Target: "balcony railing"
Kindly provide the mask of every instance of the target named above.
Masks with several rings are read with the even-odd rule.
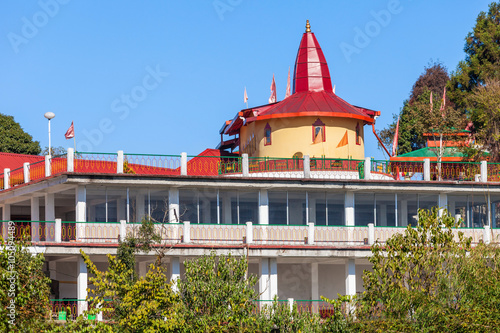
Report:
[[[113,153],[74,152],[68,148],[68,154],[45,158],[41,160],[12,170],[6,169],[0,177],[0,191],[63,173],[132,174],[140,175],[218,177],[236,176],[241,177],[336,179],[343,180],[363,179],[370,180],[423,181],[461,181],[500,182],[500,163],[476,162],[452,162],[408,161],[385,161],[368,159],[362,160],[322,158],[284,158],[236,156],[187,156],[184,152],[180,155],[125,154],[121,151]]]
[[[155,229],[162,237],[162,244],[171,246],[176,244],[213,245],[251,245],[287,246],[344,247],[351,247],[372,245],[376,241],[384,244],[389,238],[398,233],[403,233],[406,227],[376,227],[372,224],[365,226],[321,226],[310,223],[306,225],[264,225],[248,222],[244,225],[222,224],[192,224],[188,222],[181,223],[155,223]],[[105,243],[116,245],[119,239],[137,232],[140,223],[112,222],[82,222],[62,221],[56,218],[56,221],[12,221],[15,226],[15,239],[23,239],[37,243],[65,244],[69,243],[92,244],[100,244]],[[462,232],[465,237],[472,237],[472,244],[495,242],[500,242],[500,229],[486,227],[482,228],[458,228],[453,230],[458,241],[458,232]],[[2,236],[6,239],[10,221],[1,221]]]

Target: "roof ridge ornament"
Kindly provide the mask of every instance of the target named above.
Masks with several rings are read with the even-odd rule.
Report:
[[[309,20],[306,20],[306,33],[310,33],[311,32]]]

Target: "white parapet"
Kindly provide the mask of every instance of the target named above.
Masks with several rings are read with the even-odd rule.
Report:
[[[487,182],[488,177],[487,172],[487,161],[481,161],[480,172],[480,176],[481,182]]]
[[[26,183],[30,182],[30,171],[29,162],[25,162],[24,164],[23,162],[23,169],[24,183]]]
[[[55,222],[54,239],[55,243],[61,243],[62,239],[62,223],[61,219],[57,219],[56,217]]]
[[[368,245],[373,245],[375,241],[375,230],[374,223],[368,223]]]
[[[308,225],[308,235],[307,244],[309,245],[313,245],[315,242],[314,235],[315,237],[315,225],[313,222],[309,222]]]
[[[119,236],[121,241],[124,241],[126,236],[126,220],[120,220],[120,227]]]
[[[491,230],[489,225],[485,225],[483,231],[483,241],[485,244],[489,244],[491,241]]]
[[[364,161],[364,179],[369,180],[371,179],[371,159],[370,157],[366,157]]]
[[[4,171],[4,189],[9,189],[10,187],[10,170],[9,168],[5,168]]]
[[[426,158],[425,160],[424,158],[424,181],[430,181],[431,177],[430,176],[430,159]]]

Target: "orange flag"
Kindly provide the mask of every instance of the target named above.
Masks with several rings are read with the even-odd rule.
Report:
[[[342,147],[346,145],[348,145],[348,134],[347,129],[343,137],[337,146],[337,148]]]

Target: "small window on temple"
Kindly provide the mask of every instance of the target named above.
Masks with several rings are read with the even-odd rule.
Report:
[[[359,145],[361,144],[360,129],[359,123],[357,123],[356,130],[356,144]]]
[[[325,137],[325,124],[318,118],[312,125],[313,135],[312,140],[313,138],[313,143],[317,144],[315,143],[325,142],[326,138]]]
[[[265,140],[264,145],[271,145],[271,128],[269,124],[270,123],[267,123],[264,130],[265,134],[264,132]]]

